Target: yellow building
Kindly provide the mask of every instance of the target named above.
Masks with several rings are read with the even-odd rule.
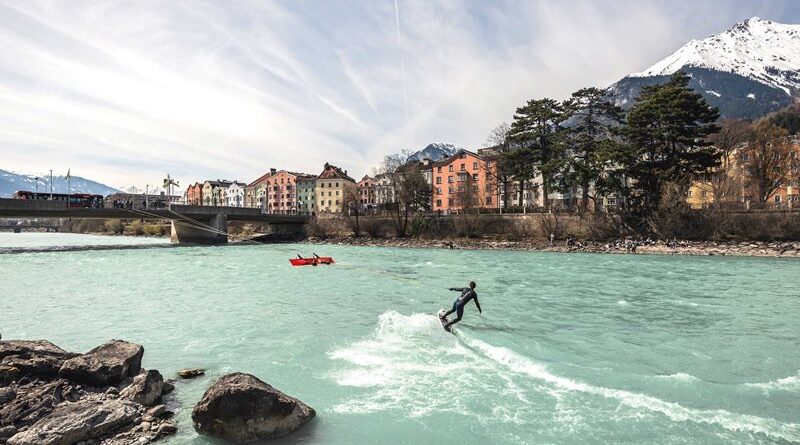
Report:
[[[316,204],[316,211],[319,213],[341,213],[347,196],[356,196],[357,188],[355,180],[347,175],[347,171],[332,165],[326,162],[323,172],[317,177],[315,186]]]
[[[686,202],[694,209],[699,209],[706,208],[714,202],[714,198],[713,187],[710,181],[706,181],[694,180],[686,194]]]

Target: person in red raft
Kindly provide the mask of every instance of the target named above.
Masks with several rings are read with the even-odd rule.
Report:
[[[445,330],[449,330],[450,326],[461,321],[463,314],[464,306],[470,301],[474,299],[475,303],[480,313],[482,313],[477,294],[475,291],[476,283],[472,280],[467,288],[449,288],[449,290],[454,291],[461,292],[461,295],[454,301],[452,309],[441,316],[442,320],[454,312],[457,314],[457,318],[451,321],[444,326]]]

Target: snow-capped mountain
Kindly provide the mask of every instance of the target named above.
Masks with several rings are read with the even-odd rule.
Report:
[[[433,161],[436,161],[455,154],[460,148],[452,144],[440,143],[432,143],[422,149],[411,153],[408,158],[409,161],[417,161],[425,159],[429,159]]]
[[[736,25],[726,31],[701,40],[692,40],[669,56],[642,72],[629,75],[609,88],[618,104],[626,107],[631,105],[642,86],[664,82],[671,74],[681,70],[692,76],[691,86],[703,95],[711,105],[719,107],[723,117],[755,118],[787,106],[800,97],[800,25],[782,24],[754,17]]]
[[[37,182],[39,192],[50,192],[50,186],[49,178],[40,177],[38,179],[34,176],[15,173],[3,170],[0,170],[0,197],[9,197],[19,190],[28,191],[37,191]],[[100,183],[76,176],[72,176],[69,184],[70,190],[74,193],[89,193],[93,194],[106,195],[119,192],[118,190]],[[68,185],[66,178],[63,176],[53,176],[53,193],[67,193]]]

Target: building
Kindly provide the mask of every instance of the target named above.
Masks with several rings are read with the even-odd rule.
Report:
[[[274,168],[270,168],[269,171],[254,181],[245,186],[244,191],[244,207],[257,208],[262,208],[266,213],[267,185],[267,180],[278,171]]]
[[[237,181],[233,181],[228,187],[226,191],[225,201],[225,205],[231,207],[244,207],[244,191],[246,184]]]
[[[773,167],[778,172],[775,177],[783,177],[779,184],[766,199],[766,202],[760,203],[753,179],[748,171],[748,166],[754,162],[752,156],[760,156],[758,152],[750,151],[747,143],[741,144],[734,149],[726,159],[722,159],[722,166],[715,171],[702,175],[691,182],[686,193],[686,203],[695,209],[706,208],[714,204],[749,207],[753,205],[771,208],[793,208],[800,207],[800,141],[792,139],[787,141],[786,149],[789,151],[779,155],[785,157],[784,162]],[[761,162],[760,164],[765,166],[770,164]]]
[[[379,174],[374,178],[376,195],[376,204],[379,209],[384,209],[387,205],[395,203],[395,191],[390,176],[386,174]]]
[[[267,193],[267,213],[274,214],[294,214],[298,213],[298,205],[297,182],[298,178],[308,178],[314,176],[308,174],[292,172],[285,170],[280,170],[271,175],[266,179]]]
[[[297,188],[297,207],[298,213],[306,215],[315,215],[316,211],[316,176],[298,176],[296,184]]]
[[[199,206],[203,205],[202,193],[203,191],[203,184],[196,182],[187,188],[186,197],[186,204],[191,205]]]
[[[316,179],[316,205],[317,213],[341,213],[343,209],[343,204],[345,201],[345,196],[350,193],[357,194],[357,188],[355,180],[347,175],[347,171],[333,165],[326,163],[322,172]]]
[[[494,209],[498,208],[499,193],[497,185],[497,165],[493,158],[482,157],[472,152],[461,149],[453,155],[432,164],[433,194],[433,210],[439,212],[448,214],[454,212],[468,211],[474,209]]]
[[[213,180],[208,180],[203,183],[202,196],[204,206],[224,206],[227,188],[231,185],[232,181],[222,180],[211,181]]]
[[[377,206],[377,195],[376,191],[377,183],[375,179],[367,175],[365,175],[357,184],[359,203],[361,210],[368,211],[375,209]]]

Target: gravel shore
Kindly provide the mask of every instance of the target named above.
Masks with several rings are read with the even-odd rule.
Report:
[[[625,247],[624,242],[605,241],[601,242],[591,242],[568,246],[564,240],[556,240],[553,245],[546,241],[508,241],[489,239],[462,239],[440,240],[413,238],[384,238],[352,237],[320,239],[311,237],[302,243],[384,247],[415,248],[446,248],[476,250],[511,250],[518,251],[606,253],[611,254],[644,254],[709,256],[714,255],[733,256],[788,257],[795,258],[800,257],[800,242],[729,241],[725,242],[703,241],[681,241],[669,243],[662,241],[647,243],[639,243],[633,251]]]

